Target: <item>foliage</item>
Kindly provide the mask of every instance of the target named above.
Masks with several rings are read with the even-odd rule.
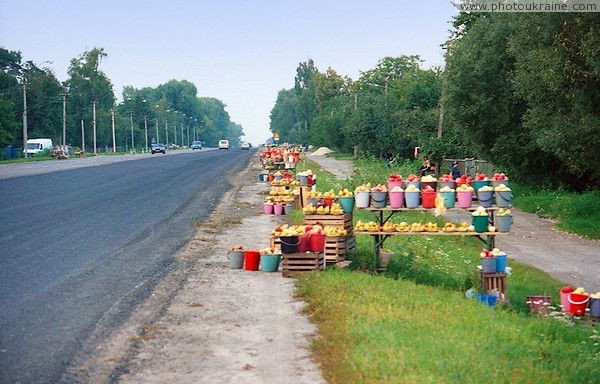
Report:
[[[598,41],[600,23],[594,15],[583,13],[493,13],[470,18],[461,15],[455,19],[455,28],[460,29],[447,44],[448,50],[444,83],[444,99],[450,125],[469,139],[473,153],[506,168],[514,178],[537,184],[544,182],[563,185],[581,191],[597,185],[600,178],[600,156],[598,151],[600,132],[600,95]]]
[[[197,96],[196,85],[184,80],[180,81],[172,80],[155,88],[148,87],[140,89],[127,86],[123,90],[123,102],[117,104],[111,81],[100,68],[107,54],[103,48],[94,48],[71,60],[68,72],[69,77],[62,85],[48,68],[40,68],[31,62],[22,62],[21,52],[13,52],[0,47],[0,146],[22,144],[23,87],[21,82],[26,78],[27,86],[28,137],[49,137],[57,144],[62,144],[63,118],[63,99],[66,104],[66,142],[78,146],[82,141],[87,148],[93,144],[93,125],[95,120],[97,148],[112,147],[112,124],[113,118],[118,148],[130,150],[144,148],[148,136],[148,146],[153,139],[173,143],[179,146],[188,146],[191,140],[200,139],[208,146],[215,146],[220,139],[227,139],[234,145],[239,144],[244,128],[231,121],[223,102],[214,98]]]

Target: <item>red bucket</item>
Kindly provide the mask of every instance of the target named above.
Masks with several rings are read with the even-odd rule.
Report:
[[[244,254],[244,269],[247,270],[254,271],[258,271],[260,262],[260,252],[256,251],[245,251]]]
[[[311,234],[309,237],[309,248],[311,252],[315,252],[319,253],[324,252],[326,239],[326,235],[324,234]]]
[[[570,313],[574,315],[582,316],[586,314],[585,313],[589,299],[589,295],[584,295],[573,293],[569,293],[568,300],[570,304]]]
[[[334,198],[329,197],[325,197],[324,199],[323,197],[324,206],[331,208],[334,200]]]
[[[431,192],[426,191],[422,191],[421,197],[422,199],[422,204],[423,208],[435,208],[435,204],[436,192],[434,191],[429,191]]]
[[[308,239],[309,239],[309,235],[307,233],[305,234],[298,235],[299,241],[299,242],[296,248],[296,252],[307,252],[309,248]]]

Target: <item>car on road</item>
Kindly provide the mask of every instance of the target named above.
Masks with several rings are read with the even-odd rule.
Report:
[[[159,153],[166,154],[166,149],[164,144],[160,143],[156,143],[151,145],[151,152],[152,154]]]
[[[241,149],[244,150],[248,150],[252,147],[251,146],[248,142],[245,142],[241,144]]]
[[[218,144],[218,146],[219,150],[223,149],[227,149],[228,150],[230,146],[228,140],[220,140]]]
[[[202,148],[202,142],[200,141],[193,141],[191,147],[192,145],[192,150],[199,149],[201,150]]]

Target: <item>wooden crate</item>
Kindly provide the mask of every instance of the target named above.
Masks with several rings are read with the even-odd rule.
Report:
[[[318,270],[323,270],[325,267],[325,259],[323,253],[302,252],[304,253],[300,253],[282,254],[282,273],[283,277],[294,277],[302,273]]]
[[[354,251],[356,247],[355,237],[352,235],[348,236],[329,236],[326,238],[325,249],[325,259],[326,263],[338,263],[344,261],[347,255]]]
[[[507,292],[507,273],[489,273],[481,272],[481,282],[484,293],[489,294],[501,294],[498,301],[507,301],[506,291]]]
[[[347,213],[342,215],[304,215],[304,224],[309,225],[317,225],[328,226],[345,229],[349,235],[353,233],[353,217],[352,213]]]

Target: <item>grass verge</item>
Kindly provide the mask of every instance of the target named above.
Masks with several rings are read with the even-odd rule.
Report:
[[[579,326],[562,316],[542,318],[530,315],[526,301],[527,296],[558,292],[562,283],[533,267],[510,260],[513,274],[509,278],[507,295],[510,300],[510,306],[495,309],[465,298],[464,290],[480,285],[477,269],[482,242],[470,237],[398,236],[386,240],[386,247],[395,253],[385,274],[374,275],[373,243],[369,236],[357,236],[357,250],[352,257],[352,271],[330,268],[324,272],[307,274],[298,279],[297,295],[307,303],[306,311],[318,326],[320,337],[314,344],[314,350],[323,366],[325,378],[331,383],[448,382],[595,382],[600,372],[600,352],[598,331],[585,323]],[[358,170],[346,181],[340,181],[308,160],[304,166],[317,172],[318,190],[349,188],[368,182],[374,185],[385,181],[390,173],[410,174],[415,164],[408,163],[389,168],[376,161],[356,162]],[[402,221],[437,221],[442,220],[421,212],[403,213]],[[355,211],[355,220],[371,221],[372,213]]]

